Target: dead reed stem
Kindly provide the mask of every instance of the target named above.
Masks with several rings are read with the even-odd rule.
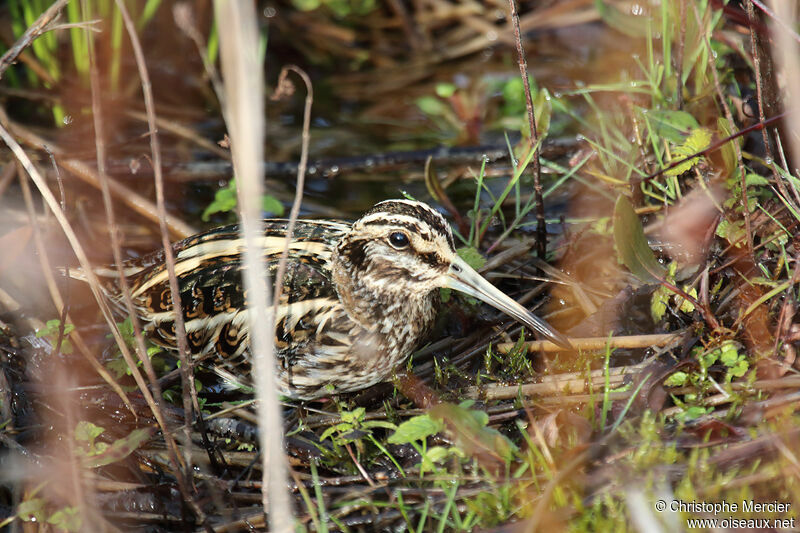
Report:
[[[274,354],[274,315],[268,307],[271,292],[264,266],[263,255],[257,244],[260,233],[261,200],[263,189],[263,146],[264,130],[263,69],[258,57],[258,16],[253,3],[221,0],[215,0],[214,5],[220,36],[220,48],[225,90],[225,116],[232,143],[233,159],[237,183],[242,231],[246,245],[244,255],[245,270],[243,280],[248,295],[250,350],[254,366],[254,384],[258,406],[260,450],[263,468],[262,503],[264,511],[269,510],[270,530],[281,533],[293,531],[293,515],[287,488],[287,469],[283,443],[283,427],[276,389],[276,368]]]
[[[164,198],[164,187],[161,160],[160,142],[156,124],[155,106],[150,79],[140,41],[134,24],[123,1],[119,0],[115,3],[120,12],[133,49],[140,78],[146,111],[156,194],[156,204],[161,235],[175,321],[176,342],[181,363],[182,395],[184,414],[184,442],[188,444],[191,438],[190,432],[193,419],[192,412],[194,408],[202,429],[202,416],[194,380],[194,368],[187,342],[180,291],[175,270],[175,260],[166,223],[166,210]],[[191,446],[183,446],[185,479],[191,479],[192,465]],[[160,394],[154,372],[151,377],[156,386],[156,391]],[[147,359],[146,365],[153,371],[145,352],[143,359]],[[205,516],[202,512],[197,516],[201,521],[205,521]],[[215,459],[212,453],[208,459],[215,465]],[[134,310],[131,302],[129,312]],[[144,348],[143,339],[140,345]],[[200,431],[204,436],[206,431]],[[184,497],[189,498],[188,492]],[[119,273],[122,278],[121,269]]]
[[[576,350],[591,351],[622,348],[631,349],[663,346],[675,340],[683,332],[675,332],[666,334],[640,335],[617,337],[604,337],[570,338],[570,342]],[[549,341],[539,340],[535,341],[529,341],[523,344],[529,351],[554,352],[564,351],[564,349]],[[516,347],[516,343],[500,343],[495,348],[502,353],[507,353]]]

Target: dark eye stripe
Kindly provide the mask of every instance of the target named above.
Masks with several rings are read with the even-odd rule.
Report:
[[[394,214],[407,216],[418,219],[426,224],[434,231],[447,239],[448,243],[453,251],[455,250],[455,244],[450,230],[443,218],[440,214],[428,206],[420,203],[412,203],[390,200],[378,204],[372,209],[364,215],[364,217],[378,213],[386,213],[390,219]]]

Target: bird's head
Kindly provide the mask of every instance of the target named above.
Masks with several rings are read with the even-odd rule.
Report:
[[[427,204],[408,200],[388,200],[377,204],[353,224],[351,229],[338,244],[334,256],[334,269],[337,285],[341,286],[348,279],[362,290],[358,292],[374,295],[375,304],[384,299],[412,299],[428,295],[434,290],[447,287],[476,298],[502,311],[552,341],[564,347],[570,346],[566,338],[491,284],[457,255],[450,226],[441,215]]]

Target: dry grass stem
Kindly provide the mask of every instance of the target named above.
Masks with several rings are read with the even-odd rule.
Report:
[[[283,428],[276,390],[276,364],[274,354],[274,314],[268,310],[271,293],[257,239],[260,235],[261,202],[263,187],[263,173],[262,169],[264,128],[263,68],[257,54],[259,34],[255,6],[251,3],[216,0],[214,4],[220,36],[220,50],[225,89],[225,116],[232,143],[233,160],[237,182],[242,231],[246,246],[244,256],[244,284],[248,294],[250,349],[254,365],[254,387],[258,401],[260,452],[262,456],[263,472],[262,501],[264,512],[268,510],[271,531],[285,533],[293,530],[293,519],[286,486],[288,480],[283,441]]]
[[[527,61],[521,38],[519,17],[517,11],[516,0],[508,0],[510,8],[509,18],[514,31],[514,40],[516,47],[518,64],[523,85],[530,135],[529,150],[533,150],[534,154],[530,164],[534,182],[533,188],[536,200],[537,238],[536,247],[538,257],[543,260],[546,256],[547,234],[544,214],[545,210],[543,202],[543,189],[541,183],[539,152],[539,139],[535,117],[535,113],[528,72]]]
[[[175,272],[175,261],[166,220],[167,216],[164,197],[164,185],[162,172],[160,143],[156,125],[155,106],[150,79],[137,31],[124,2],[117,0],[116,5],[120,12],[133,49],[140,78],[147,117],[151,153],[154,175],[158,218],[175,320],[175,334],[179,358],[181,362],[182,392],[184,415],[184,442],[190,442],[190,429],[193,419],[193,409],[196,411],[203,435],[202,416],[194,380],[194,367],[187,341],[179,284]],[[201,522],[205,522],[205,515],[192,498],[186,481],[192,477],[192,446],[183,446],[183,453],[185,474],[177,477],[185,499],[193,509]],[[160,395],[158,384],[146,353],[143,353],[143,362],[152,375],[156,393]],[[143,350],[144,342],[137,327],[137,342]],[[129,305],[129,312],[133,315],[132,301]],[[215,462],[214,456],[210,454],[210,461]],[[121,269],[118,274],[123,277]]]
[[[300,208],[303,196],[310,138],[310,127],[311,109],[313,102],[313,89],[311,81],[307,74],[301,69],[293,65],[284,66],[279,76],[276,93],[280,91],[281,85],[288,82],[288,75],[290,71],[295,72],[303,81],[307,90],[304,107],[302,134],[302,141],[300,161],[298,166],[294,200],[291,208],[284,246],[279,262],[276,274],[274,296],[275,313],[277,313],[283,287],[283,280],[286,272],[289,249]]]
[[[607,349],[616,349],[620,348],[631,349],[664,346],[677,339],[683,332],[677,332],[666,334],[638,335],[618,337],[569,338],[575,350],[588,351],[603,351]],[[524,343],[529,351],[554,352],[560,352],[564,349],[549,341],[537,340]],[[501,353],[507,353],[515,348],[516,343],[507,342],[496,345],[496,349]]]

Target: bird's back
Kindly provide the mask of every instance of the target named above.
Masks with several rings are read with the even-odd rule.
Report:
[[[189,347],[196,359],[207,359],[210,365],[245,382],[249,380],[247,300],[242,278],[244,241],[236,224],[199,234],[174,244],[175,264]],[[331,259],[333,247],[350,226],[341,223],[300,220],[296,224],[291,242],[281,296],[276,317],[276,351],[282,370],[282,381],[293,378],[301,383],[310,366],[326,365],[313,354],[336,353],[344,351],[353,325],[343,311],[331,279]],[[168,349],[176,349],[175,323],[170,294],[168,274],[162,250],[126,263],[123,268],[130,284],[133,299],[148,336],[156,343]],[[265,220],[259,242],[270,277],[274,281],[285,244],[287,220]],[[302,383],[286,385],[287,393],[301,387]],[[117,287],[115,299],[122,299]],[[303,368],[294,368],[299,360]],[[116,272],[109,268],[108,276]]]

